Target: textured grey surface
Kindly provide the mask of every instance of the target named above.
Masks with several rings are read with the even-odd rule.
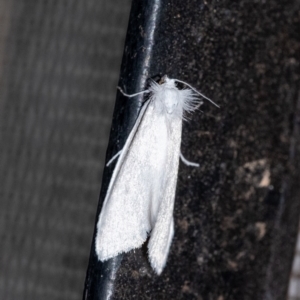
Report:
[[[81,299],[100,187],[103,164],[109,132],[131,0],[103,1],[97,0],[77,1],[0,0],[0,7],[0,241],[0,299],[10,300],[41,299]]]

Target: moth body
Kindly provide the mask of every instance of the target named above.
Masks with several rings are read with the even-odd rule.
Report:
[[[179,90],[176,86],[176,79],[169,79],[166,75],[160,84],[153,81],[148,90],[143,91],[150,94],[149,99],[145,102],[120,154],[114,170],[97,224],[96,245],[96,250],[99,260],[104,261],[120,254],[141,246],[146,240],[149,234],[148,252],[150,263],[157,274],[161,273],[165,265],[174,233],[174,227],[173,214],[180,153],[182,121],[186,112],[191,112],[201,103],[195,91],[191,89]],[[188,165],[197,165],[186,161]]]

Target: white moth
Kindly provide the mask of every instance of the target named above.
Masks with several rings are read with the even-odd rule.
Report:
[[[188,161],[180,153],[182,122],[186,112],[191,112],[201,105],[202,101],[198,99],[198,94],[208,100],[213,102],[184,82],[164,76],[161,83],[151,82],[149,89],[133,95],[126,94],[120,89],[125,96],[132,97],[144,93],[150,93],[150,97],[144,104],[132,130],[127,139],[123,149],[110,160],[107,165],[120,156],[113,172],[112,176],[97,225],[96,243],[96,252],[99,260],[105,261],[123,252],[127,252],[142,245],[150,234],[148,249],[150,264],[157,274],[161,273],[165,265],[174,233],[173,213],[179,161],[179,156],[186,165],[197,166],[199,165]],[[180,90],[176,87],[175,82],[183,83],[190,88]]]

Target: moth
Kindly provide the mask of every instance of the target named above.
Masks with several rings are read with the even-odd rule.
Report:
[[[113,172],[98,221],[95,245],[97,255],[100,261],[105,261],[120,254],[142,246],[149,234],[148,251],[149,261],[155,272],[159,275],[165,266],[174,232],[174,225],[173,214],[179,162],[180,157],[186,165],[198,167],[199,165],[185,159],[180,151],[182,127],[182,123],[188,113],[192,112],[202,104],[199,95],[218,106],[208,98],[183,81],[164,76],[159,83],[152,81],[148,89],[138,93],[130,95],[125,93],[119,88],[125,96],[132,97],[142,94],[150,94],[149,98],[143,105],[134,126],[129,135],[122,150],[118,153],[108,162],[108,166],[119,157]],[[176,83],[181,83],[188,87],[181,90],[177,88]]]

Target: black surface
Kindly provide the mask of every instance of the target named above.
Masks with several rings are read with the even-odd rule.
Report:
[[[89,270],[86,287],[90,294],[87,299],[285,299],[299,217],[299,91],[300,20],[299,11],[300,1],[193,1],[150,1],[133,0],[119,84],[130,94],[144,89],[146,78],[160,74],[186,81],[222,106],[219,111],[206,102],[202,109],[205,113],[195,112],[183,127],[182,151],[187,158],[201,162],[201,168],[195,169],[180,165],[174,216],[175,220],[175,235],[166,268],[161,276],[155,275],[149,265],[145,248],[125,253],[119,269],[115,267],[116,258],[103,267],[95,261],[93,247]],[[116,104],[107,159],[121,149],[136,119],[142,98],[128,99],[118,96]],[[105,170],[100,202],[101,207],[112,170]],[[116,278],[107,284],[106,278]],[[107,296],[114,288],[113,297]],[[97,298],[100,292],[107,295]]]

